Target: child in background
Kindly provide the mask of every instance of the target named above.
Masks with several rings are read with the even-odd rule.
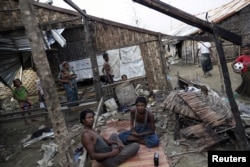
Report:
[[[39,77],[36,81],[36,85],[38,93],[39,103],[40,101],[40,108],[45,108],[46,106],[44,95],[44,92],[41,86],[40,79]]]
[[[126,81],[128,79],[126,74],[123,74],[121,77],[122,81]]]
[[[232,64],[232,68],[233,67],[235,63],[239,62],[243,63],[244,66],[242,70],[239,72],[235,70],[233,71],[240,74],[242,79],[242,80],[241,84],[237,87],[235,91],[241,96],[250,97],[250,44],[246,44],[241,47],[242,51],[241,55],[240,55],[236,58]]]
[[[16,98],[17,102],[18,100],[19,106],[22,111],[30,109],[32,105],[31,104],[28,100],[28,91],[26,87],[22,85],[22,83],[20,79],[15,79],[13,82],[15,89],[13,91],[13,96],[15,100]],[[27,120],[25,118],[25,123],[28,124]],[[37,120],[33,119],[31,121],[33,122]],[[31,115],[30,111],[28,114]],[[24,117],[24,114],[23,115]]]

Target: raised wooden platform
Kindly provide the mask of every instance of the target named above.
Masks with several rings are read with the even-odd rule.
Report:
[[[46,109],[47,108],[33,108],[33,109],[22,111],[17,111],[9,113],[4,114],[0,114],[0,124],[5,124],[27,119],[28,118],[32,118],[45,117],[46,120],[48,117],[48,113]],[[82,111],[84,109],[88,108],[97,107],[98,103],[97,101],[90,99],[92,100],[85,100],[74,102],[69,103],[65,103],[61,104],[61,111],[65,113],[66,115],[70,113],[74,113]],[[78,105],[70,107],[67,106],[74,104],[78,104]],[[28,114],[29,112],[30,114],[30,115]]]

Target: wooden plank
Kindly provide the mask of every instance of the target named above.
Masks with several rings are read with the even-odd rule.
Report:
[[[95,117],[95,119],[93,127],[95,130],[95,126],[96,127],[99,115],[102,110],[103,104],[103,97],[101,97],[101,99],[98,105],[97,111]]]
[[[0,114],[0,124],[16,122],[15,121],[23,120],[27,118],[31,118],[43,116],[43,115],[47,117],[48,117],[48,113],[46,109],[44,108],[38,108],[34,109],[28,110],[4,114]],[[78,106],[67,108],[69,107],[63,107],[62,106],[61,111],[65,113],[70,112],[77,112],[87,108],[91,108],[96,106],[99,103],[96,101],[91,101],[93,102],[83,103]],[[30,115],[26,115],[30,113],[32,114]],[[18,115],[20,116],[15,116]],[[38,113],[39,112],[41,113]]]
[[[162,39],[166,39],[168,41],[164,41],[164,43],[169,43],[177,41],[175,40],[184,41],[190,40],[193,41],[206,41],[210,42],[214,41],[212,37],[208,36],[172,36],[166,35],[168,36],[162,36]]]
[[[87,103],[86,100],[82,100],[84,101],[78,101],[74,102],[66,103],[61,104],[62,109],[63,107],[68,105],[71,104],[76,104],[81,103],[81,104],[78,105],[80,106],[71,107],[73,108],[69,111],[74,111],[74,108],[79,107],[81,110],[83,106],[84,107],[92,107],[92,106],[97,104],[97,101],[91,101],[87,100]],[[0,118],[2,117],[6,117],[15,115],[20,114],[25,114],[31,112],[31,113],[34,112],[44,112],[48,109],[44,108],[35,108],[27,110],[23,111],[20,111],[3,114],[0,114]],[[66,109],[68,110],[68,108],[65,109],[62,111],[66,111]],[[83,102],[84,102],[86,103],[82,103]]]
[[[24,120],[28,118],[34,118],[42,116],[46,116],[47,118],[48,114],[47,112],[41,112],[43,113],[38,113],[29,115],[14,117],[6,118],[2,120],[0,120],[0,124],[12,123],[17,121]]]
[[[0,118],[3,117],[7,117],[19,114],[25,114],[31,112],[44,112],[47,110],[44,108],[35,108],[33,109],[22,111],[13,112],[4,114],[0,114]]]

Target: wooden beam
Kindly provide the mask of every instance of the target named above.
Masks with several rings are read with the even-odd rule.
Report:
[[[60,161],[59,163],[64,167],[72,167],[73,165],[72,160],[73,156],[70,148],[70,141],[68,137],[68,131],[64,117],[63,113],[61,112],[61,108],[58,94],[56,90],[56,86],[50,68],[47,58],[42,37],[41,31],[38,26],[38,22],[37,22],[33,4],[33,0],[19,0],[19,4],[20,8],[22,24],[24,25],[26,33],[30,43],[31,47],[32,56],[36,67],[38,76],[40,79],[41,83],[45,96],[46,105],[48,110],[48,114],[52,124],[53,129],[55,133],[55,141],[58,146]]]
[[[94,126],[93,124],[93,129],[97,128],[96,127],[99,115],[102,110],[103,104],[103,97],[101,97],[101,99],[98,105],[97,111],[95,117]]]
[[[143,5],[160,12],[164,14],[168,15],[185,23],[199,28],[209,33],[213,34],[212,24],[208,22],[198,18],[190,14],[169,5],[161,1],[157,0],[133,0],[133,1]],[[241,36],[238,35],[226,30],[216,26],[216,27],[218,30],[220,36],[225,39],[233,43],[240,45],[242,44],[242,40]]]
[[[197,41],[205,41],[212,42],[214,39],[212,37],[208,36],[163,36],[162,39],[166,39],[166,40],[171,42],[171,41],[175,40],[180,41],[188,40]]]
[[[236,123],[235,133],[238,143],[240,150],[249,150],[250,148],[249,143],[245,134],[245,132],[238,107],[233,94],[230,77],[228,69],[226,62],[226,57],[225,59],[224,51],[222,45],[221,40],[219,40],[218,35],[220,31],[219,31],[216,26],[213,30],[214,32],[214,40],[216,45],[217,51],[219,55],[219,61],[221,65],[221,69],[223,74],[224,82],[226,90],[226,93],[228,98],[232,113],[233,113],[234,119]]]
[[[33,109],[22,111],[8,113],[4,114],[0,114],[0,124],[10,123],[15,122],[20,120],[24,120],[27,118],[31,118],[44,116],[48,117],[48,113],[46,108],[33,108]],[[78,105],[80,106],[70,107],[71,108],[61,106],[61,110],[63,113],[72,112],[77,112],[87,108],[91,108],[97,106],[98,102],[96,101],[92,101],[88,102],[85,102]],[[99,107],[98,107],[100,111],[102,109]],[[100,103],[98,104],[100,105]],[[29,114],[31,115],[28,115]]]
[[[41,8],[43,8],[59,12],[66,14],[72,15],[75,16],[80,16],[80,15],[79,13],[72,10],[67,9],[58,7],[44,3],[34,1],[32,2],[34,6]]]

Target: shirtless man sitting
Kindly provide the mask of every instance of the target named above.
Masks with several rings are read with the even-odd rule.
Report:
[[[149,148],[154,147],[159,145],[159,139],[157,135],[155,133],[155,125],[154,116],[151,112],[146,109],[147,101],[145,97],[137,97],[136,102],[136,107],[131,109],[130,112],[130,123],[131,121],[130,130],[128,131],[124,131],[119,134],[119,138],[123,141],[124,144],[128,144],[132,142],[135,142],[146,145]]]
[[[94,113],[91,109],[87,109],[83,111],[82,111],[80,115],[80,121],[84,126],[83,133],[82,131],[81,137],[81,141],[84,148],[86,148],[88,154],[90,155],[91,159],[97,160],[99,162],[105,167],[116,167],[123,162],[137,154],[139,147],[140,147],[138,143],[132,143],[128,145],[124,146],[122,142],[119,139],[118,134],[114,133],[111,135],[109,139],[106,139],[100,135],[92,128],[94,123]]]

